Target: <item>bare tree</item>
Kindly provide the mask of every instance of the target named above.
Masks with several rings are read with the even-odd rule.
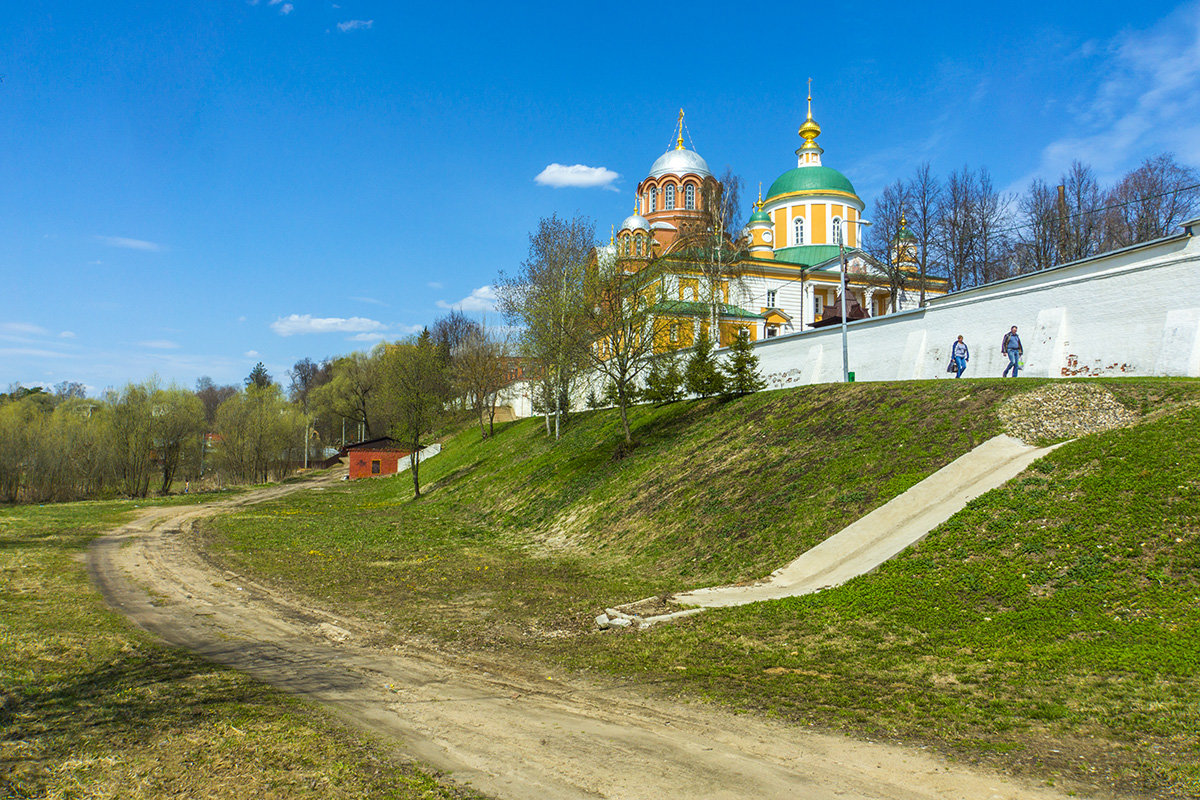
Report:
[[[601,248],[587,275],[583,300],[583,324],[576,329],[577,346],[584,352],[595,373],[608,379],[619,410],[625,446],[632,444],[627,408],[635,401],[639,377],[649,369],[657,348],[665,343],[668,320],[661,312],[661,305],[666,298],[663,266],[665,259],[661,257],[647,264],[618,258],[615,248]]]
[[[570,389],[577,370],[584,356],[575,332],[579,329],[587,265],[596,240],[592,221],[578,216],[568,220],[553,216],[539,220],[537,229],[530,235],[529,255],[517,275],[507,276],[502,272],[496,285],[500,309],[511,323],[521,327],[520,346],[523,354],[535,367],[541,402],[546,415],[547,434],[551,433],[550,416],[555,420],[553,435],[559,439],[562,416],[569,408]]]
[[[1183,222],[1200,212],[1200,173],[1196,169],[1179,164],[1172,154],[1160,154],[1143,162],[1139,167],[1128,174],[1109,192],[1107,202],[1108,208],[1104,221],[1106,247],[1117,248],[1170,235]]]
[[[976,283],[987,283],[1010,276],[1011,271],[1011,245],[1008,233],[1011,202],[1010,198],[999,193],[993,185],[989,171],[982,167],[975,175],[973,189],[974,200],[973,207],[975,216],[974,227],[977,239],[975,271]]]
[[[1091,167],[1077,160],[1060,179],[1062,188],[1059,200],[1059,232],[1058,263],[1064,263],[1090,257],[1101,250],[1104,220],[1099,212],[1102,206],[1102,196],[1098,182]]]
[[[432,431],[444,409],[449,393],[448,377],[445,365],[438,351],[438,347],[428,330],[414,340],[392,345],[386,363],[385,383],[396,402],[396,418],[390,428],[392,435],[409,449],[410,466],[415,498],[420,498],[419,464],[422,438]]]
[[[873,221],[866,238],[866,251],[875,258],[882,268],[890,289],[892,312],[896,311],[905,286],[905,275],[904,268],[907,243],[900,242],[907,209],[911,202],[906,184],[898,180],[885,188],[873,205]]]
[[[510,353],[508,337],[488,327],[485,321],[475,324],[474,330],[466,336],[459,345],[452,367],[452,382],[457,392],[477,416],[480,426],[481,437],[486,438],[493,433],[497,397],[507,378],[507,364]],[[485,430],[485,417],[488,425]]]
[[[907,193],[909,197],[908,226],[916,240],[918,275],[919,304],[924,307],[928,275],[936,271],[936,260],[934,247],[937,220],[941,196],[941,184],[933,173],[929,162],[924,162],[919,166],[907,185]]]
[[[1022,222],[1015,252],[1017,269],[1021,272],[1029,272],[1043,270],[1056,264],[1057,244],[1059,222],[1056,192],[1041,179],[1034,179],[1018,203],[1019,216]]]
[[[726,303],[726,296],[743,278],[742,266],[747,254],[747,243],[741,238],[740,205],[741,179],[727,167],[719,182],[706,181],[701,191],[700,219],[683,227],[668,256],[679,265],[699,273],[701,278],[703,297],[709,308],[709,327],[715,338],[719,336],[719,319]]]
[[[972,171],[965,165],[961,170],[952,172],[946,180],[937,226],[939,255],[946,267],[951,291],[958,291],[972,284],[972,266],[975,259],[976,249],[974,178]]]

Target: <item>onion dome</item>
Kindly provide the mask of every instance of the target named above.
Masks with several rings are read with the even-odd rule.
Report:
[[[791,169],[774,181],[767,193],[767,202],[781,195],[803,191],[838,191],[857,195],[849,179],[837,170],[822,166],[805,166]]]
[[[897,241],[902,240],[917,241],[917,238],[907,227],[906,219],[904,213],[902,212],[899,229],[896,236]]]
[[[651,231],[650,224],[647,219],[639,214],[636,213],[626,218],[623,222],[620,231],[627,231],[641,230],[647,232]]]
[[[704,177],[713,177],[705,160],[695,151],[686,149],[683,144],[683,125],[684,111],[680,109],[678,122],[676,146],[659,157],[653,164],[648,176],[654,178],[669,174],[680,175],[694,173]]]
[[[639,230],[649,232],[651,228],[649,221],[638,213],[639,199],[635,197],[634,213],[626,218],[622,223],[620,231],[632,231]]]

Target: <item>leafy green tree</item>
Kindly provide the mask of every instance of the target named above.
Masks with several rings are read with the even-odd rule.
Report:
[[[700,330],[685,369],[685,385],[689,393],[703,397],[707,397],[723,393],[725,389],[725,381],[713,353],[714,348],[713,343],[708,334],[708,326],[701,322],[697,325]]]
[[[725,379],[725,392],[735,395],[743,395],[759,391],[765,387],[765,382],[758,373],[758,359],[754,352],[748,333],[744,333],[734,337],[727,359],[723,367]]]
[[[146,383],[138,384],[131,383],[119,392],[109,391],[106,399],[112,410],[112,442],[117,481],[122,492],[130,497],[144,497],[148,494],[151,475],[154,467],[153,397],[158,390],[157,379],[152,379]]]
[[[182,463],[194,461],[205,429],[204,404],[194,393],[175,387],[155,392],[152,401],[153,428],[152,433],[162,478],[159,494],[166,496]]]

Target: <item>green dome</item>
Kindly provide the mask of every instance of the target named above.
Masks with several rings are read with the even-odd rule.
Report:
[[[896,238],[898,240],[906,240],[917,241],[917,239],[906,226],[902,226],[898,232]]]
[[[841,173],[834,169],[822,166],[807,166],[794,168],[786,172],[773,182],[767,194],[767,202],[781,195],[801,191],[839,191],[857,195],[850,181]]]
[[[762,222],[771,223],[772,221],[770,216],[765,212],[760,209],[753,213],[749,219],[749,223]]]

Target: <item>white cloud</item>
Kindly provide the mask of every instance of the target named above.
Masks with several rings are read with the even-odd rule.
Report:
[[[337,23],[337,27],[344,33],[356,30],[372,29],[373,25],[373,20],[361,20],[355,19]]]
[[[13,356],[21,356],[41,358],[67,358],[71,356],[67,353],[31,348],[0,348],[0,355]]]
[[[386,338],[385,334],[381,333],[359,333],[346,338],[347,341],[363,342],[377,342]]]
[[[39,326],[27,323],[13,322],[0,323],[0,333],[15,335],[43,335],[47,334],[47,330]]]
[[[362,296],[355,296],[348,298],[350,299],[359,302],[382,306],[387,306],[387,303],[377,298]]]
[[[440,282],[435,281],[431,281],[426,283],[426,287],[437,290],[444,288],[444,285]]]
[[[342,318],[316,318],[310,315],[293,314],[276,320],[270,326],[275,333],[281,336],[303,334],[344,332],[348,333],[369,332],[383,330],[386,326],[375,320],[360,317]]]
[[[162,245],[153,242],[125,237],[107,236],[96,236],[97,239],[108,246],[152,252],[157,252],[164,249]]]
[[[1070,107],[1075,111],[1076,131],[1044,147],[1037,175],[1054,180],[1076,159],[1093,165],[1102,180],[1114,180],[1145,158],[1161,152],[1172,151],[1185,163],[1200,164],[1200,2],[1193,2],[1182,6],[1151,29],[1136,31],[1125,31],[1106,43],[1086,42],[1077,54],[1091,62],[1091,73],[1104,77]],[[1032,174],[1016,184],[1022,189]]]
[[[568,166],[556,163],[552,163],[545,167],[534,179],[536,183],[557,188],[571,187],[580,188],[593,188],[598,187],[616,191],[616,187],[611,185],[620,175],[615,172],[604,167],[594,167],[578,164]]]
[[[439,308],[448,309],[458,309],[464,311],[494,311],[497,299],[494,287],[490,285],[486,285],[473,290],[467,297],[455,303],[449,303],[439,300],[436,304]]]
[[[259,356],[259,352],[255,350],[249,350],[244,353],[244,357],[251,358],[255,358]]]
[[[60,338],[69,339],[76,338],[76,334],[72,331],[64,330],[59,334]]]
[[[143,347],[154,349],[166,350],[169,349],[177,349],[181,346],[177,343],[169,340],[150,340],[137,343]]]
[[[284,3],[279,10],[282,15],[287,15],[291,13],[294,9],[293,4],[289,3]]]

